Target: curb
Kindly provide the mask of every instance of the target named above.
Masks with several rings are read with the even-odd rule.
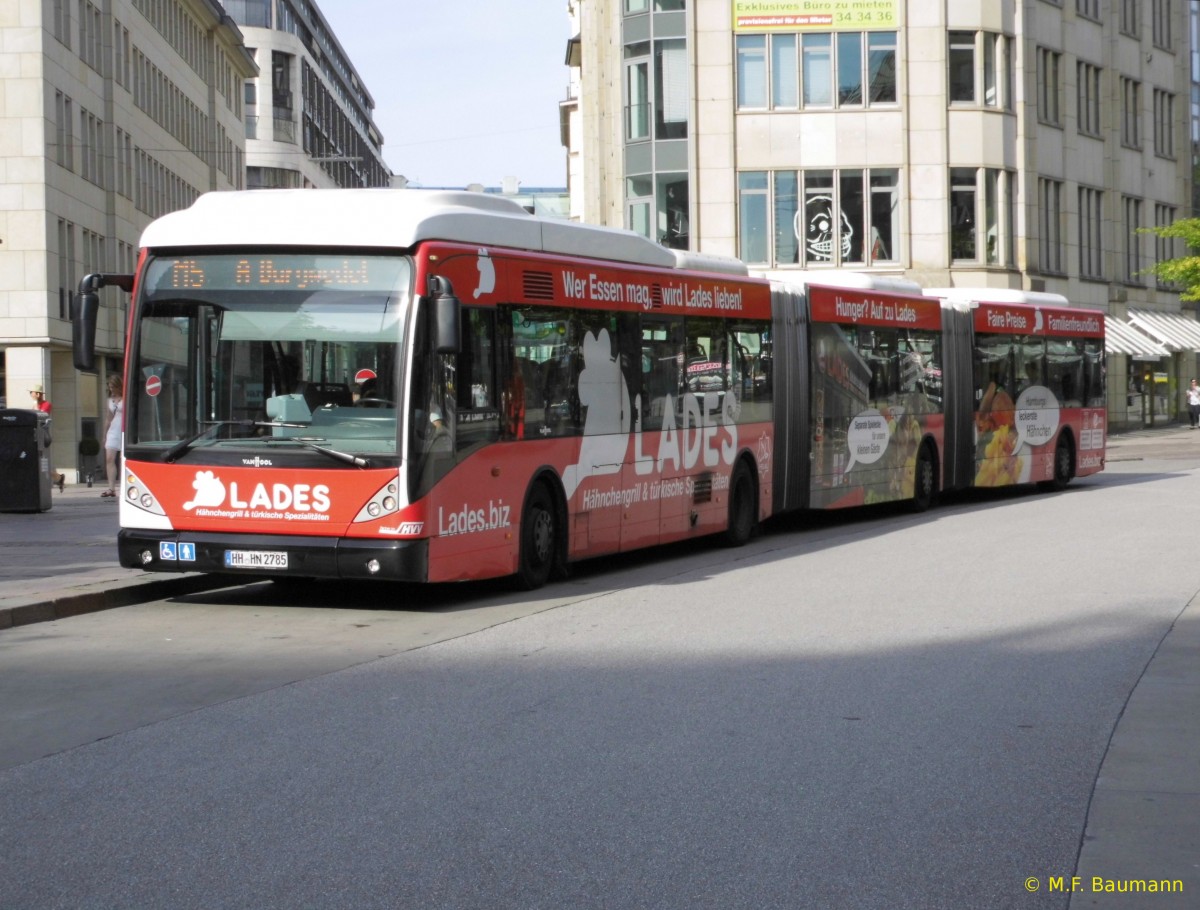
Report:
[[[141,603],[151,600],[196,593],[230,585],[230,580],[225,576],[196,574],[179,577],[148,580],[132,580],[105,588],[56,594],[43,601],[19,604],[9,607],[0,605],[0,630],[25,625],[49,621]]]

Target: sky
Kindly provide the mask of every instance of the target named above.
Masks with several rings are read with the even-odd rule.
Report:
[[[559,103],[566,99],[570,73],[564,62],[570,30],[566,0],[452,0],[398,0],[383,5],[376,0],[317,0],[318,6],[375,102],[374,121],[384,137],[383,157],[393,172],[420,186],[464,186],[473,182],[498,187],[506,176],[517,177],[522,188],[566,186],[566,151],[560,142]]]

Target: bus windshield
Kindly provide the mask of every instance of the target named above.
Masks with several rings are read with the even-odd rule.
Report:
[[[289,252],[153,258],[147,265],[135,331],[131,383],[136,383],[127,396],[126,446],[143,457],[173,460],[196,448],[220,449],[316,447],[380,457],[397,456],[397,403],[401,393],[399,355],[411,293],[412,262],[396,256],[352,256]]]

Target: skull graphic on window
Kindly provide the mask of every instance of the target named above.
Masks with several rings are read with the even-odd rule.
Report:
[[[797,239],[804,237],[809,260],[833,261],[835,212],[834,202],[832,196],[812,196],[807,199],[805,212],[796,214],[794,221],[794,228]],[[853,227],[843,212],[839,213],[841,224],[840,236],[841,258],[849,258],[853,245]],[[807,217],[807,225],[802,222],[803,217]]]

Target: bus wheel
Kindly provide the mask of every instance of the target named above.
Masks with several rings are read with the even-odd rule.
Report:
[[[732,547],[740,547],[749,541],[755,529],[757,508],[755,485],[750,471],[744,462],[740,462],[734,471],[730,486],[728,523],[725,533],[725,542]]]
[[[914,468],[915,473],[914,477],[913,496],[911,506],[914,512],[923,512],[929,509],[933,502],[937,490],[934,460],[929,445],[925,444],[919,448]]]
[[[1041,485],[1044,489],[1060,491],[1066,488],[1072,478],[1074,457],[1073,448],[1070,438],[1065,434],[1060,434],[1055,450],[1053,466],[1053,478]]]
[[[556,513],[551,497],[544,485],[538,484],[534,489],[525,507],[521,527],[519,565],[516,578],[520,587],[526,591],[542,587],[549,578],[555,562],[558,535]]]

